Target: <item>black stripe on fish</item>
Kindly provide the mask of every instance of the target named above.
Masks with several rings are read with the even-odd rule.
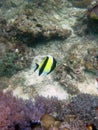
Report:
[[[39,71],[39,77],[41,75],[48,61],[49,57],[46,57],[46,59],[43,64]]]
[[[36,68],[35,66],[34,73],[38,68],[39,66],[36,62]]]
[[[48,74],[53,71],[56,66],[56,62],[57,63],[54,57],[53,59],[53,63],[51,69],[47,74]]]

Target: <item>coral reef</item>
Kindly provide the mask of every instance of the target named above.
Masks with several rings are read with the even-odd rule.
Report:
[[[23,41],[24,43],[29,44],[33,46],[34,45],[34,41],[40,41],[44,39],[44,40],[55,39],[53,38],[63,39],[68,38],[71,34],[71,28],[67,27],[66,22],[65,20],[64,22],[61,20],[65,18],[61,17],[60,18],[59,11],[62,6],[62,4],[57,4],[56,6],[56,3],[60,3],[60,1],[57,2],[53,1],[55,2],[50,1],[46,2],[46,1],[41,2],[39,1],[34,2],[36,3],[31,2],[26,5],[28,6],[25,6],[23,11],[18,15],[17,16],[14,20],[9,20],[7,24],[13,27],[13,32],[15,32],[16,33],[15,38],[16,36],[17,40]],[[36,10],[36,6],[38,6],[38,10]],[[58,6],[60,5],[60,9]]]
[[[23,86],[25,94],[29,93],[29,97],[32,98],[36,95],[33,103],[31,100],[22,100],[12,96],[14,95],[10,92],[4,93],[0,90],[0,130],[46,130],[44,129],[52,130],[86,130],[86,126],[90,124],[98,129],[98,96],[95,96],[87,94],[80,94],[80,90],[78,87],[77,83],[82,83],[87,79],[84,74],[84,70],[88,72],[94,73],[95,77],[95,71],[98,70],[98,54],[97,41],[94,36],[92,39],[91,34],[86,40],[86,36],[93,33],[97,35],[98,29],[98,21],[89,17],[83,13],[84,10],[78,8],[87,8],[92,2],[92,0],[70,0],[71,3],[67,0],[66,1],[62,0],[19,0],[21,1],[13,0],[5,0],[5,2],[2,0],[0,2],[0,53],[0,89],[4,89],[9,86],[14,88],[13,90],[17,88],[18,84],[19,86],[18,94]],[[33,57],[36,51],[36,55],[51,54],[57,57],[58,61],[61,64],[56,68],[53,76],[57,81],[55,82],[52,76],[48,77],[44,77],[43,80],[39,77],[36,78],[32,73],[32,71],[29,72],[25,71],[25,76],[21,73],[18,78],[13,76],[15,86],[11,84],[9,85],[7,81],[3,83],[2,76],[11,76],[21,70],[30,66]],[[45,95],[50,92],[57,96],[57,94],[62,97],[66,97],[66,90],[70,96],[76,95],[69,100],[59,100],[54,97],[48,98],[38,96],[38,91],[42,92],[42,90]],[[44,47],[42,46],[37,49],[36,45],[40,44],[43,39],[45,44]],[[63,86],[63,91],[57,92],[60,90],[58,88]],[[97,10],[94,8],[92,8],[90,13]],[[50,40],[54,42],[48,43],[46,46],[47,41],[51,41]],[[25,77],[30,80],[25,82]],[[48,93],[48,89],[52,89]],[[39,120],[42,122],[40,126]],[[86,16],[81,17],[83,14]],[[30,81],[30,84],[26,83]],[[59,87],[55,86],[59,84]],[[77,36],[82,36],[81,38]],[[32,50],[35,49],[35,52]],[[44,87],[49,86],[46,88]]]
[[[96,108],[98,105],[98,96],[92,96],[88,94],[80,94],[78,95],[72,99],[71,104],[70,104],[73,110],[73,113],[76,115],[86,123],[92,123],[96,126],[98,125],[95,123],[95,119],[97,112],[96,114],[97,110],[96,112]]]
[[[93,125],[97,127],[97,119],[98,121],[97,117],[98,112],[96,108],[97,108],[98,104],[98,98],[97,96],[93,96],[88,94],[78,94],[77,96],[72,98],[71,101],[66,101],[68,100],[60,101],[59,99],[59,101],[55,98],[48,99],[41,97],[37,97],[35,100],[35,101],[37,105],[34,106],[38,107],[39,105],[37,104],[40,104],[40,107],[45,109],[48,111],[46,112],[42,110],[44,109],[40,109],[43,111],[43,114],[49,112],[47,113],[55,117],[55,120],[53,117],[45,115],[41,118],[41,122],[43,120],[44,123],[44,117],[46,122],[46,126],[47,125],[49,125],[47,121],[46,120],[47,118],[47,120],[51,120],[50,122],[58,121],[65,122],[66,125],[68,123],[70,126],[70,130],[72,127],[72,130],[76,129],[78,130],[82,130],[83,128],[85,129],[87,123],[90,124],[95,124]],[[42,102],[43,100],[43,105],[41,105],[40,101]],[[52,103],[52,107],[48,107],[51,106]],[[48,102],[48,104],[45,103]],[[96,123],[95,121],[96,118]]]
[[[3,76],[11,76],[20,70],[25,69],[23,68],[29,67],[31,62],[31,58],[34,54],[34,52],[27,47],[21,42],[16,41],[15,38],[16,33],[11,26],[8,25],[5,19],[1,18],[0,21],[0,77]]]
[[[95,74],[96,74],[96,72],[98,69],[98,48],[97,47],[95,48],[89,48],[87,52],[87,55],[85,55],[84,60],[85,71],[91,72]]]
[[[77,15],[79,16],[80,14],[80,18],[78,17],[76,24],[74,27],[74,29],[77,35],[78,34],[80,36],[87,35],[91,35],[89,34],[96,35],[98,34],[98,6],[97,1],[95,5],[91,5],[91,7],[88,7],[86,10],[82,15],[81,12]]]
[[[47,22],[48,20],[51,24],[49,26],[48,22],[46,25],[45,22],[41,21],[40,20],[39,18],[35,18],[35,16],[33,16],[21,15],[17,17],[13,25],[15,28],[17,36],[16,34],[16,36],[17,38],[22,40],[26,43],[30,42],[28,43],[31,44],[33,47],[34,41],[35,41],[43,39],[45,40],[46,39],[61,38],[61,39],[69,37],[71,33],[71,30],[67,29],[68,28],[63,28],[59,25],[57,24],[59,23],[55,23],[58,21],[52,21],[51,19],[47,18],[45,18],[45,20],[47,19]],[[36,23],[35,21],[36,19]]]
[[[8,92],[4,93],[5,92],[0,91],[0,129],[3,130],[18,130],[22,129],[26,130],[31,129],[38,129],[42,130],[41,126],[45,130],[45,129],[49,130],[55,128],[61,128],[61,130],[63,130],[63,128],[65,128],[69,130],[85,130],[86,128],[86,124],[93,124],[97,129],[98,125],[97,123],[98,121],[98,112],[97,107],[98,109],[98,97],[87,94],[80,94],[70,100],[58,100],[58,99],[54,97],[50,98],[47,98],[40,96],[35,97],[35,101],[33,102],[30,100],[25,100],[14,97],[13,96],[12,92]]]
[[[3,93],[1,90],[0,92],[0,129],[3,130],[3,129],[6,130],[19,130],[20,128],[25,130],[26,128],[27,126],[27,128],[30,127],[30,120],[32,120],[32,114],[34,113],[30,114],[30,110],[32,113],[31,109],[32,111],[32,103],[29,101],[23,101],[22,99],[18,99],[14,97],[13,96],[11,92]]]
[[[55,73],[56,73],[55,79],[59,81],[61,85],[63,85],[65,89],[66,89],[68,93],[72,95],[77,95],[75,94],[79,93],[79,90],[77,86],[77,82],[84,82],[85,80],[85,76],[83,71],[84,65],[84,58],[83,60],[85,53],[84,53],[86,50],[85,51],[86,47],[85,48],[80,45],[82,44],[76,43],[78,44],[73,44],[68,51],[68,53],[67,53],[65,58],[64,56],[64,61],[66,62],[64,62],[59,66],[55,69]],[[81,48],[81,53],[80,51]]]
[[[69,67],[64,65],[60,65],[58,68],[57,67],[55,71],[56,75],[54,78],[55,80],[59,81],[60,84],[64,86],[64,88],[68,93],[72,95],[77,95],[75,94],[79,93],[79,89],[77,88],[77,84],[74,79],[74,82],[73,79],[75,76],[75,74],[74,74],[72,69]],[[72,77],[70,76],[71,74],[71,72],[73,76]]]
[[[6,130],[18,130],[22,129],[26,130],[31,128],[33,127],[33,123],[36,121],[38,122],[43,114],[48,113],[48,114],[51,113],[55,112],[59,109],[60,105],[59,100],[56,98],[46,98],[37,96],[35,99],[35,103],[33,103],[29,100],[24,101],[24,100],[16,98],[15,96],[14,98],[12,92],[8,92],[4,93],[1,91],[0,92],[0,129],[3,130],[3,129]]]
[[[72,45],[68,51],[68,52],[64,58],[64,59],[63,63],[58,66],[57,67],[55,70],[55,74],[54,79],[59,82],[62,86],[68,93],[72,95],[76,95],[76,94],[80,93],[81,89],[79,85],[77,84],[79,83],[83,83],[87,77],[86,73],[87,74],[92,75],[93,73],[93,76],[96,76],[96,73],[98,69],[98,52],[97,54],[98,47],[97,49],[96,45],[90,45],[86,42],[85,42],[81,44],[85,44],[85,48],[79,43]],[[81,53],[80,51],[81,49]]]
[[[17,130],[22,129],[26,130],[33,127],[33,122],[37,121],[38,123],[38,121],[44,113],[49,113],[56,112],[59,107],[60,104],[59,103],[58,99],[54,98],[49,99],[42,97],[36,97],[34,105],[30,100],[28,100],[24,101],[24,100],[16,98],[15,96],[14,98],[11,92],[2,93],[4,92],[0,91],[0,129],[3,130],[3,129],[8,130],[8,129],[11,130]]]
[[[0,61],[0,77],[3,76],[11,76],[16,73],[20,70],[21,70],[30,66],[31,61],[32,60],[28,57],[32,55],[28,52],[29,51],[24,49],[26,48],[22,46],[24,45],[19,44],[19,45],[17,44],[15,45],[14,45],[3,54],[2,55]]]

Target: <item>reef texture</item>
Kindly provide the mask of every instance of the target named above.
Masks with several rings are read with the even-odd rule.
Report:
[[[98,50],[97,52],[98,48],[96,46],[90,45],[86,42],[82,43],[83,44],[85,44],[85,47],[84,47],[79,43],[72,45],[68,51],[67,55],[66,55],[64,60],[66,61],[55,69],[56,76],[54,78],[58,81],[59,81],[61,85],[65,86],[65,88],[69,94],[74,95],[80,93],[79,88],[77,83],[79,82],[83,83],[84,82],[86,77],[85,72],[89,73],[93,73],[91,74],[96,75],[96,73],[98,69]],[[81,49],[81,53],[80,51]]]
[[[97,49],[98,38],[96,37],[98,34],[98,21],[94,19],[89,18],[85,11],[88,10],[86,7],[93,2],[90,0],[74,0],[67,1],[61,0],[42,0],[44,1],[36,0],[35,1],[29,0],[20,1],[14,0],[6,0],[4,4],[3,0],[0,3],[1,10],[0,11],[0,30],[0,89],[4,89],[7,87],[12,87],[13,91],[19,87],[18,96],[21,96],[20,92],[21,88],[24,89],[24,93],[28,94],[30,98],[34,99],[33,103],[29,100],[24,101],[23,99],[19,99],[13,96],[11,92],[4,93],[0,90],[0,129],[3,130],[54,130],[85,130],[90,125],[96,127],[98,130],[98,95],[96,96],[88,94],[81,94],[80,89],[76,83],[82,83],[87,79],[87,75],[85,75],[85,72],[89,72],[93,74],[93,78],[95,78],[98,67],[98,47]],[[36,55],[51,54],[57,57],[58,65],[53,74],[53,78],[47,76],[43,78],[33,75],[32,68],[29,74],[29,71],[24,70],[25,76],[23,74],[21,70],[25,68],[29,68],[34,57],[36,52]],[[58,83],[60,83],[59,88],[64,87],[63,92],[67,91],[70,97],[71,95],[71,100],[59,100],[55,97],[47,98],[43,97],[47,91],[55,94],[58,88]],[[3,76],[11,76],[15,75],[11,79],[8,78],[6,82],[4,82]],[[44,91],[45,90],[41,88],[46,88],[44,93],[42,97],[38,96],[38,92]],[[59,93],[65,97],[66,95],[61,91]],[[41,46],[41,48],[37,49],[38,42]],[[52,43],[52,47],[48,42],[54,40]],[[41,43],[41,41],[44,41],[44,48]],[[94,84],[93,87],[89,85],[89,90],[90,88],[94,89]],[[85,8],[87,10],[79,9],[79,7]],[[19,71],[21,74],[13,75]],[[54,54],[59,52],[59,56]],[[15,12],[13,10],[15,9],[19,9]],[[9,13],[5,14],[5,10]],[[36,94],[37,97],[33,98]],[[15,16],[11,16],[15,13]],[[34,96],[34,90],[36,93]],[[57,81],[55,83],[54,79]],[[22,4],[22,8],[20,7]],[[28,86],[28,82],[30,83]],[[46,87],[47,84],[48,89]]]
[[[31,57],[35,54],[23,44],[23,42],[19,41],[21,42],[15,41],[15,37],[16,33],[13,29],[13,27],[9,26],[6,21],[5,19],[1,18],[0,21],[0,77],[3,76],[9,76],[9,77],[11,76],[20,70],[21,70],[30,66]]]
[[[81,8],[85,8],[89,6],[93,0],[69,0],[72,2],[73,6]]]
[[[98,97],[89,95],[90,94],[80,94],[75,97],[70,100],[72,101],[64,100],[62,101],[52,97],[53,98],[47,98],[40,96],[35,97],[35,101],[32,103],[32,101],[28,100],[19,99],[15,97],[12,96],[14,95],[10,92],[2,93],[4,92],[0,91],[0,129],[3,130],[19,130],[21,129],[26,130],[31,129],[31,130],[38,129],[42,130],[42,128],[45,130],[50,130],[58,129],[62,130],[65,128],[68,130],[86,130],[86,125],[89,124],[93,124],[97,129],[98,127],[98,102]]]
[[[45,40],[45,39],[47,40],[56,38],[60,38],[63,39],[69,37],[71,33],[71,30],[69,29],[65,26],[64,27],[62,22],[61,24],[61,17],[60,19],[59,15],[52,15],[53,12],[49,11],[51,12],[46,12],[43,10],[38,8],[38,9],[37,11],[35,7],[34,9],[29,9],[24,12],[18,16],[17,17],[13,23],[13,25],[17,35],[16,36],[16,37],[21,39],[22,40],[27,38],[27,40],[23,42],[27,43],[26,42],[30,44],[31,44],[33,47],[34,41],[41,40]],[[28,42],[27,41],[28,39]]]

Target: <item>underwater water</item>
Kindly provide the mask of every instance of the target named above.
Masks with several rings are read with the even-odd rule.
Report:
[[[0,130],[65,130],[97,130],[98,128],[98,1],[96,0],[29,0],[0,0],[0,98],[1,96],[0,105]]]

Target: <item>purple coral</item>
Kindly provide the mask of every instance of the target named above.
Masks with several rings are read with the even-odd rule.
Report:
[[[97,106],[98,108],[98,96],[94,96],[89,94],[80,94],[76,96],[77,97],[72,98],[72,100],[70,104],[71,107],[74,114],[76,115],[86,123],[87,122],[92,123],[96,122],[94,120],[96,113],[95,109],[96,109]]]
[[[69,123],[70,128],[74,130],[74,129],[81,130],[80,127],[82,128],[82,126],[80,126],[79,120],[83,121],[84,123],[82,124],[84,129],[85,127],[85,123],[90,123],[94,124],[96,126],[97,119],[95,123],[94,120],[95,122],[96,111],[94,111],[97,106],[98,108],[98,97],[96,96],[92,96],[88,94],[80,94],[75,97],[73,97],[71,101],[61,101],[54,97],[50,98],[41,97],[39,96],[35,97],[35,100],[33,104],[31,100],[25,100],[17,98],[13,96],[12,92],[8,92],[4,93],[1,91],[0,92],[0,130],[30,130],[35,129],[35,130],[39,129],[41,130],[41,128],[34,128],[36,123],[37,122],[39,121],[41,116],[44,114],[55,114],[55,117],[63,121],[66,121],[66,116],[69,115],[75,115],[77,118],[70,122]],[[77,120],[78,119],[78,122]],[[79,123],[76,123],[77,122]]]
[[[32,126],[32,122],[40,120],[40,117],[45,113],[51,113],[57,111],[57,108],[60,106],[59,101],[57,98],[46,98],[37,96],[34,103],[31,102],[33,101],[27,100],[25,101],[22,99],[17,98],[13,96],[12,92],[2,93],[4,92],[0,91],[0,130],[21,130],[19,129],[27,130],[31,128]]]
[[[0,130],[13,130],[17,129],[17,130],[21,128],[21,129],[24,128],[29,127],[30,123],[29,125],[30,120],[32,120],[32,115],[33,114],[31,110],[33,106],[31,105],[33,104],[28,102],[30,101],[24,101],[24,100],[13,97],[12,93],[11,92],[3,93],[1,90],[0,92]],[[28,108],[28,104],[32,107],[30,108],[29,106]],[[32,113],[31,115],[30,112]]]

